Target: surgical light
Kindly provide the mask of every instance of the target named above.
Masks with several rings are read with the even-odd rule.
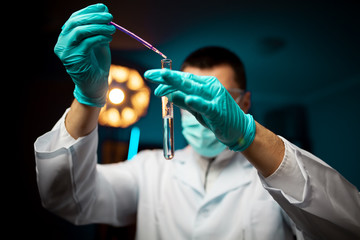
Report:
[[[114,88],[109,91],[109,99],[111,102],[111,103],[115,104],[119,104],[123,102],[124,101],[125,95],[123,91],[119,88]]]
[[[111,65],[109,73],[109,89],[107,97],[107,102],[100,112],[99,119],[99,124],[105,126],[126,128],[137,122],[140,118],[146,114],[150,98],[150,90],[140,74],[137,70],[123,66]]]

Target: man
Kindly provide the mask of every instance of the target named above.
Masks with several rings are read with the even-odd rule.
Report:
[[[358,190],[333,169],[321,160],[268,130],[255,121],[248,111],[250,107],[250,93],[246,91],[246,82],[242,63],[234,54],[224,48],[214,47],[203,48],[193,53],[185,60],[181,71],[161,70],[150,70],[145,73],[146,79],[160,84],[154,93],[159,96],[165,95],[178,106],[182,108],[182,119],[183,133],[190,145],[184,149],[176,151],[175,156],[171,161],[163,160],[162,150],[149,150],[140,152],[132,161],[108,165],[97,164],[97,122],[99,113],[106,100],[107,80],[110,63],[109,43],[115,30],[109,23],[112,17],[105,5],[97,4],[75,12],[65,24],[59,37],[55,50],[75,84],[74,102],[51,131],[38,138],[35,144],[35,150],[39,191],[44,207],[75,224],[102,223],[121,226],[137,222],[137,239],[293,239],[295,235],[299,239],[354,239],[360,237],[360,199]]]

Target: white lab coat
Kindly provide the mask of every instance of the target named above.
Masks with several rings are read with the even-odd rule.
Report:
[[[64,115],[52,130],[37,139],[35,145],[36,166],[38,186],[43,206],[49,210],[75,224],[105,223],[120,227],[137,221],[137,239],[205,239],[293,239],[293,234],[299,239],[360,239],[360,198],[359,191],[338,173],[321,160],[283,139],[285,146],[285,155],[282,163],[273,175],[265,179],[256,170],[240,153],[234,153],[228,150],[219,155],[215,161],[215,165],[220,172],[209,190],[205,192],[203,185],[203,172],[195,160],[198,156],[190,147],[176,151],[174,159],[170,161],[163,160],[162,150],[149,150],[140,152],[133,160],[116,164],[98,165],[96,156],[98,141],[97,128],[87,136],[75,140],[70,137],[64,126]]]

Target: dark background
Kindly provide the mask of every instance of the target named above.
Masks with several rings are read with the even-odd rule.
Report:
[[[132,31],[151,43],[173,60],[173,68],[178,70],[186,55],[200,47],[210,45],[218,45],[226,47],[238,54],[244,63],[248,80],[248,89],[252,94],[251,112],[257,121],[302,147],[310,151],[336,169],[355,186],[360,187],[359,169],[360,101],[360,22],[358,1],[267,1],[263,0],[213,1],[119,1],[104,1],[117,23]],[[10,239],[26,238],[47,239],[131,239],[133,228],[114,228],[104,225],[74,226],[43,209],[37,192],[33,144],[37,137],[50,130],[73,100],[72,92],[74,85],[53,51],[61,27],[73,12],[91,4],[96,1],[55,0],[20,3],[4,7],[4,13],[9,13],[12,19],[5,24],[11,30],[2,34],[3,39],[11,42],[4,71],[3,83],[12,83],[6,89],[12,97],[3,102],[6,106],[3,117],[7,134],[5,149],[11,151],[10,157],[4,157],[5,187],[3,191],[5,219],[6,224],[4,234],[10,234]],[[147,69],[160,67],[161,57],[121,32],[116,32],[111,45],[113,63],[135,66],[141,74]],[[160,100],[152,95],[147,115],[135,124],[141,131],[139,149],[162,147]],[[99,160],[102,160],[104,142],[120,143],[126,149],[131,127],[127,129],[114,129],[100,126]],[[178,150],[186,144],[181,132],[179,110],[176,108],[175,125],[175,146]],[[153,91],[155,86],[148,84]],[[2,51],[8,50],[6,44]]]

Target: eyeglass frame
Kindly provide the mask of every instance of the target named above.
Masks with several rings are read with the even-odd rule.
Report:
[[[226,89],[235,101],[237,103],[239,103],[243,96],[245,95],[246,91],[244,89],[238,88],[228,88]],[[240,96],[236,97],[233,96],[234,92],[236,94],[240,94]]]

